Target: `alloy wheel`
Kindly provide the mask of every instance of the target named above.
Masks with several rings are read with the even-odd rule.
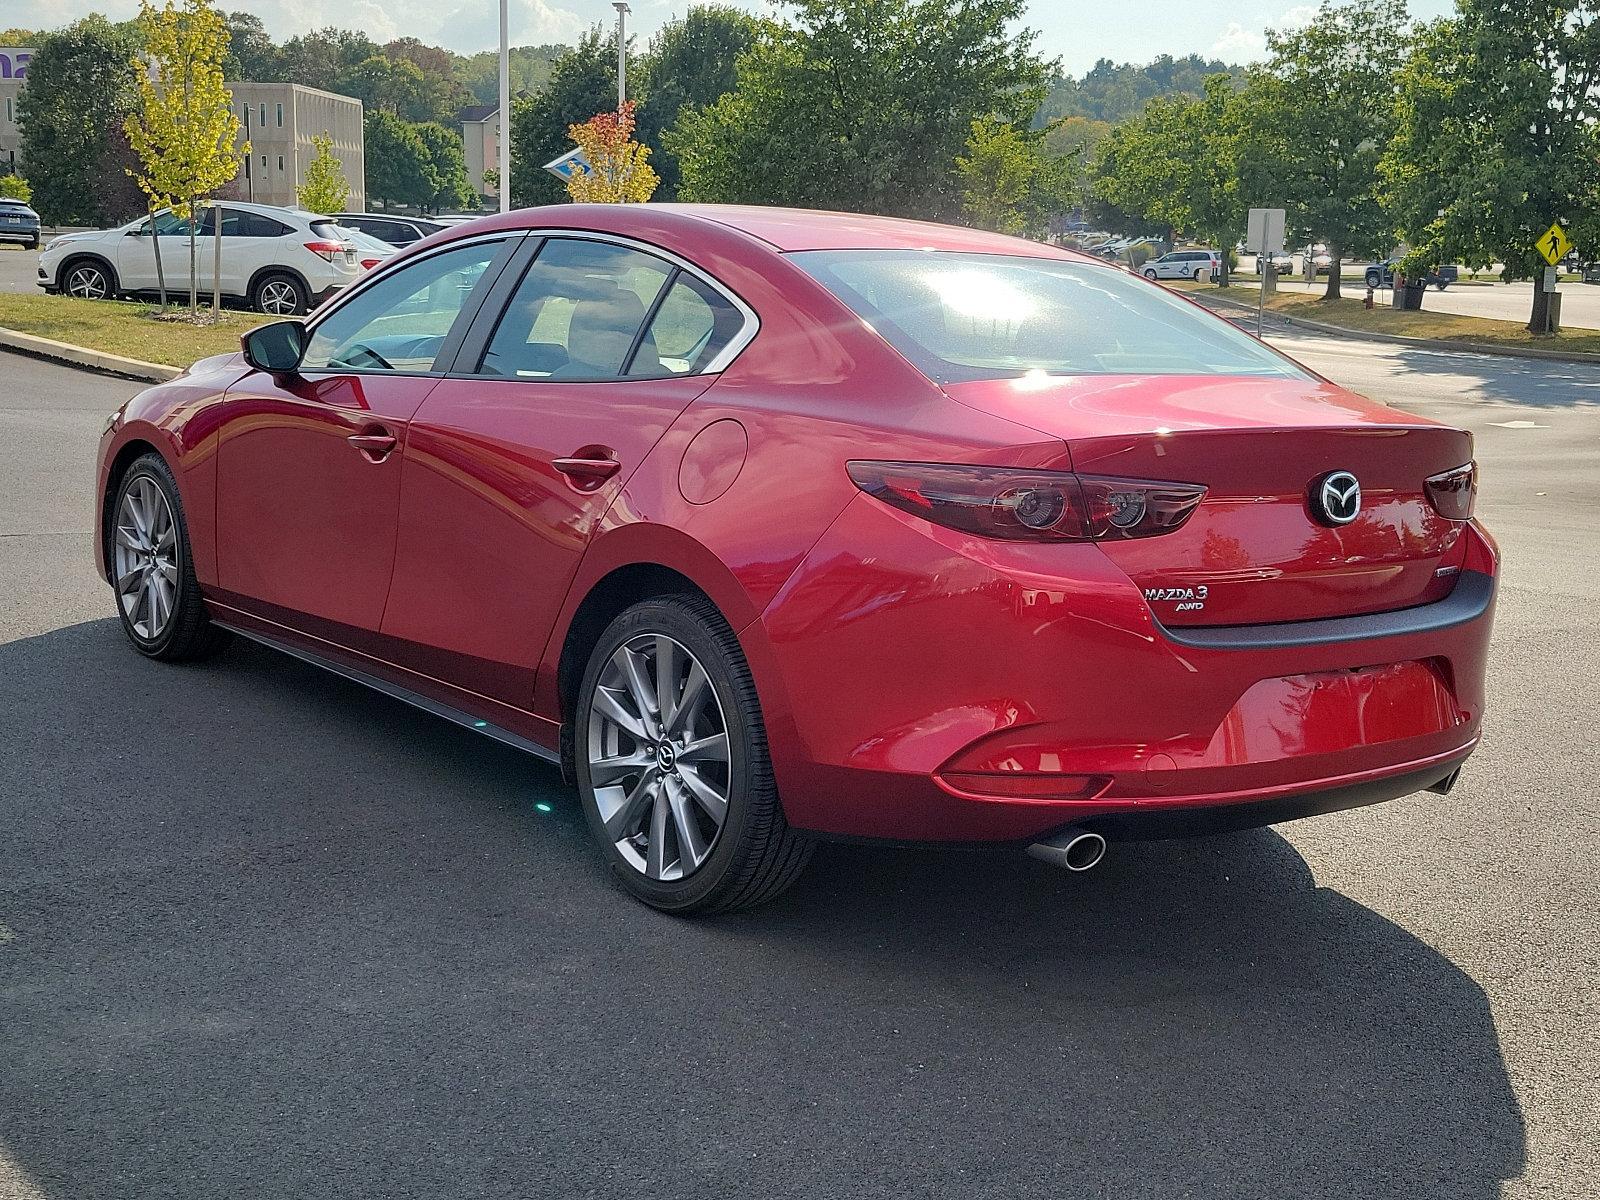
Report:
[[[664,634],[646,633],[631,638],[616,649],[600,672],[590,705],[586,761],[598,811],[607,836],[624,860],[650,880],[669,881],[687,878],[707,860],[727,820],[730,785],[729,728],[718,696],[702,664],[683,644]]]
[[[106,298],[109,289],[105,273],[99,268],[86,264],[75,267],[68,275],[66,289],[68,295],[78,298],[99,300]]]
[[[276,315],[292,315],[300,305],[297,290],[293,284],[285,280],[274,279],[268,281],[261,286],[259,297],[259,308],[265,313]]]
[[[135,634],[146,641],[156,641],[173,621],[179,573],[176,523],[165,494],[150,475],[136,475],[123,492],[118,511],[114,555],[115,585],[122,611]]]

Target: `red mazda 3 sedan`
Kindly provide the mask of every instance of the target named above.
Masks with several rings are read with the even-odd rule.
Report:
[[[1472,516],[1476,483],[1469,435],[1347,393],[1168,290],[1086,257],[1002,235],[887,219],[753,207],[559,206],[481,219],[417,243],[301,322],[278,322],[131,401],[110,419],[100,445],[98,553],[126,634],[140,652],[165,661],[200,658],[240,633],[561,765],[619,877],[643,901],[673,911],[726,909],[771,897],[796,877],[818,837],[1016,844],[1071,869],[1093,866],[1108,840],[1268,823],[1450,786],[1479,737],[1498,551]]]

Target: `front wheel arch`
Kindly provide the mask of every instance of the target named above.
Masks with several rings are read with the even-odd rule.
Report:
[[[64,259],[57,271],[56,278],[57,292],[62,295],[71,295],[67,290],[67,280],[71,270],[82,265],[92,265],[103,272],[107,285],[106,299],[115,299],[120,293],[120,282],[114,266],[106,259],[100,255],[91,253],[78,253]]]

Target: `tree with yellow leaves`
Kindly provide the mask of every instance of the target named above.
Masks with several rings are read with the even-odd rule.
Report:
[[[635,103],[627,101],[616,112],[600,113],[586,122],[569,126],[569,135],[582,151],[588,166],[579,165],[567,182],[567,190],[573,201],[595,203],[639,203],[648,201],[659,183],[659,178],[648,162],[650,149],[633,140]]]
[[[138,22],[149,61],[137,61],[141,99],[139,110],[129,116],[123,127],[141,166],[130,173],[149,200],[152,215],[165,206],[189,227],[189,303],[191,316],[198,310],[197,207],[200,201],[237,176],[242,155],[249,153],[249,144],[234,148],[240,122],[232,109],[232,94],[224,82],[223,65],[230,43],[226,22],[208,0],[163,0],[159,8],[150,0],[142,0]],[[221,213],[217,216],[213,313],[220,307]],[[159,270],[159,238],[151,221]]]

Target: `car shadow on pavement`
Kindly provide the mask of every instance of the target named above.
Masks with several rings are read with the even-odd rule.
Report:
[[[1270,830],[1194,842],[1115,846],[1101,869],[1072,877],[1015,854],[825,846],[793,892],[759,911],[693,922],[639,907],[600,868],[571,795],[550,768],[281,655],[241,643],[205,666],[166,667],[139,659],[106,619],[0,647],[0,1192],[49,1197],[393,1196],[934,1197],[1493,1197],[1524,1165],[1524,1131],[1483,990],[1419,938],[1314,880],[1292,846]]]
[[[1460,381],[1461,398],[1488,400],[1541,409],[1582,409],[1600,405],[1600,365],[1549,359],[1530,359],[1508,356],[1492,356],[1473,353],[1468,345],[1457,351],[1402,349],[1395,356],[1407,377],[1444,377]]]

